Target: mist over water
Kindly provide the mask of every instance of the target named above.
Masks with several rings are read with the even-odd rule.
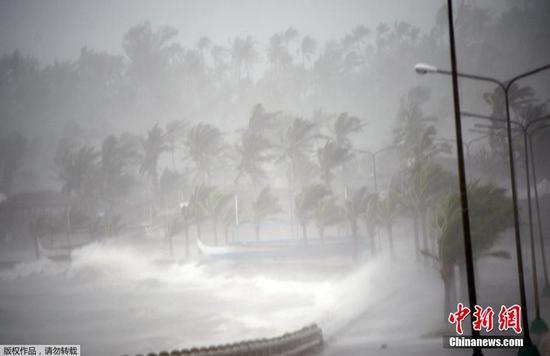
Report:
[[[45,259],[20,264],[0,272],[2,316],[3,320],[0,337],[8,342],[54,342],[81,343],[86,354],[114,355],[158,350],[169,347],[176,348],[215,344],[279,335],[311,323],[318,323],[328,339],[335,337],[367,309],[390,298],[408,305],[414,302],[400,295],[395,278],[388,284],[388,276],[402,275],[401,288],[413,287],[405,282],[413,271],[405,272],[413,261],[389,268],[391,257],[382,255],[355,269],[349,269],[348,256],[341,256],[339,263],[326,264],[304,260],[222,261],[176,263],[158,262],[165,251],[162,242],[148,243],[147,253],[139,250],[140,242],[118,239],[105,242],[94,243],[73,251],[70,262],[56,262]],[[402,334],[403,339],[418,336],[416,331],[410,335]],[[430,278],[423,283],[438,283]],[[150,252],[153,245],[157,245],[157,251]],[[423,282],[415,281],[417,289]],[[382,343],[384,335],[378,335]]]
[[[550,69],[534,73],[510,86],[508,100],[494,83],[550,63],[550,3],[546,0],[453,0],[463,143],[467,192],[459,191],[457,146],[450,76],[448,9],[443,1],[308,0],[220,1],[214,0],[93,2],[0,1],[0,344],[81,344],[83,355],[131,355],[276,337],[314,323],[323,331],[323,356],[392,355],[469,355],[472,351],[442,348],[442,337],[457,334],[448,317],[459,303],[469,304],[466,265],[474,264],[478,305],[495,308],[520,304],[519,277],[524,276],[528,320],[550,318],[547,256],[550,212],[549,115]],[[462,197],[466,195],[474,261],[465,261]],[[550,334],[533,332],[533,340],[544,356],[550,352]],[[509,143],[503,121],[507,112],[514,122]],[[485,355],[513,355],[517,349],[484,350]],[[517,178],[517,202],[513,198],[510,173]],[[492,77],[486,82],[462,74]],[[482,335],[514,334],[495,330]],[[516,262],[521,251],[523,275]],[[510,172],[510,154],[516,171]]]

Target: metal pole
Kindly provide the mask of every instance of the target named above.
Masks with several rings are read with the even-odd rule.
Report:
[[[376,161],[376,153],[378,152],[375,152],[372,156],[373,173],[374,179],[374,188],[376,194],[378,192],[377,181]]]
[[[531,164],[534,183],[535,199],[535,205],[537,216],[538,227],[539,233],[539,238],[541,249],[543,268],[545,282],[545,286],[543,289],[543,295],[550,296],[550,287],[549,283],[547,263],[546,258],[546,251],[544,243],[542,224],[541,214],[540,213],[539,198],[537,182],[536,167],[534,156],[532,135],[536,132],[534,130],[529,136],[529,148],[531,159],[532,164]],[[548,126],[536,128],[538,129],[550,127]]]
[[[536,355],[540,355],[536,346],[532,343],[529,332],[528,315],[525,294],[525,287],[523,271],[523,265],[517,204],[517,198],[514,166],[513,153],[513,147],[511,133],[511,119],[510,114],[509,91],[513,83],[518,80],[546,70],[550,69],[550,64],[548,64],[516,76],[504,84],[498,80],[493,78],[462,73],[455,73],[455,67],[452,72],[436,69],[436,73],[446,74],[463,77],[481,81],[493,82],[503,89],[505,95],[506,113],[506,126],[508,139],[510,166],[512,186],[513,209],[514,217],[514,227],[518,269],[518,276],[519,282],[522,313],[522,320],[524,332],[524,345],[520,350],[520,354],[524,355],[529,354]],[[448,0],[449,6],[452,0]]]
[[[522,249],[520,235],[520,229],[518,213],[516,184],[515,175],[515,168],[513,154],[513,148],[511,124],[509,100],[508,86],[504,87],[506,111],[506,127],[508,143],[509,162],[511,179],[513,209],[514,229],[516,249],[518,274],[520,293],[521,312],[524,335],[524,347],[530,348],[530,347],[534,346],[530,337],[528,315],[526,300],[524,273],[523,264]]]
[[[238,201],[238,197],[236,193],[234,196],[235,215],[235,219],[236,235],[236,240],[239,240],[239,218]]]
[[[465,258],[467,274],[468,291],[470,308],[474,308],[477,304],[472,247],[470,225],[468,206],[466,178],[464,163],[464,157],[462,143],[462,129],[460,117],[460,100],[459,96],[457,62],[456,55],[454,31],[452,0],[447,0],[450,47],[450,52],[452,71],[452,78],[456,141],[458,161],[459,182],[462,212],[462,217],[464,240],[465,254]],[[482,355],[481,347],[473,347],[473,356]],[[472,328],[472,338],[479,338],[480,332]]]
[[[527,193],[528,215],[530,230],[529,228],[530,238],[531,251],[532,267],[532,273],[534,293],[535,303],[535,309],[536,319],[540,319],[540,305],[538,283],[537,269],[535,249],[535,244],[533,228],[532,210],[531,203],[531,194],[529,165],[528,144],[528,139],[527,130],[523,127],[524,147],[524,156],[526,172],[526,185]]]

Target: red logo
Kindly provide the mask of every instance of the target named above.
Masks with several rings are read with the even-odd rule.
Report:
[[[516,304],[509,307],[502,305],[498,314],[498,327],[500,331],[505,331],[512,329],[518,334],[522,332],[521,321],[521,307]],[[493,329],[494,312],[492,307],[484,308],[476,304],[473,314],[473,319],[472,326],[473,330],[480,331],[484,329],[488,332],[492,331]],[[462,335],[463,333],[462,323],[472,311],[467,307],[466,307],[461,303],[457,303],[457,311],[454,313],[450,313],[448,319],[449,323],[454,324],[458,335]]]
[[[512,329],[518,334],[522,332],[521,323],[521,307],[516,304],[507,308],[503,304],[498,315],[499,321],[499,330],[504,331]]]
[[[457,334],[462,335],[463,333],[462,325],[462,321],[469,315],[470,311],[469,307],[464,307],[462,303],[458,303],[457,308],[458,309],[456,313],[450,313],[448,320],[451,324],[456,324],[456,330]]]

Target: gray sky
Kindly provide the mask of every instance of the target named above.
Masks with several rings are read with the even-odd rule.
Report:
[[[381,22],[392,23],[398,19],[407,21],[424,29],[431,27],[437,10],[443,0],[384,0],[240,0],[230,1],[214,0],[120,1],[98,0],[91,1],[75,0],[53,0],[49,1],[34,0],[30,1],[0,1],[0,55],[19,49],[26,54],[32,54],[45,63],[50,63],[55,59],[75,59],[83,45],[98,50],[120,53],[122,37],[131,26],[149,19],[154,27],[169,25],[179,29],[180,42],[187,45],[195,43],[200,36],[205,35],[224,45],[234,35],[253,35],[263,44],[272,33],[294,26],[301,33],[311,35],[320,39],[337,38],[361,23],[373,29]]]

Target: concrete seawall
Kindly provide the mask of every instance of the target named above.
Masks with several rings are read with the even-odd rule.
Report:
[[[180,350],[162,351],[158,353],[152,352],[144,354],[139,354],[134,356],[283,356],[314,355],[319,353],[323,346],[323,338],[322,331],[317,325],[313,324],[291,333],[286,333],[278,337],[263,339],[250,340],[229,344]]]

